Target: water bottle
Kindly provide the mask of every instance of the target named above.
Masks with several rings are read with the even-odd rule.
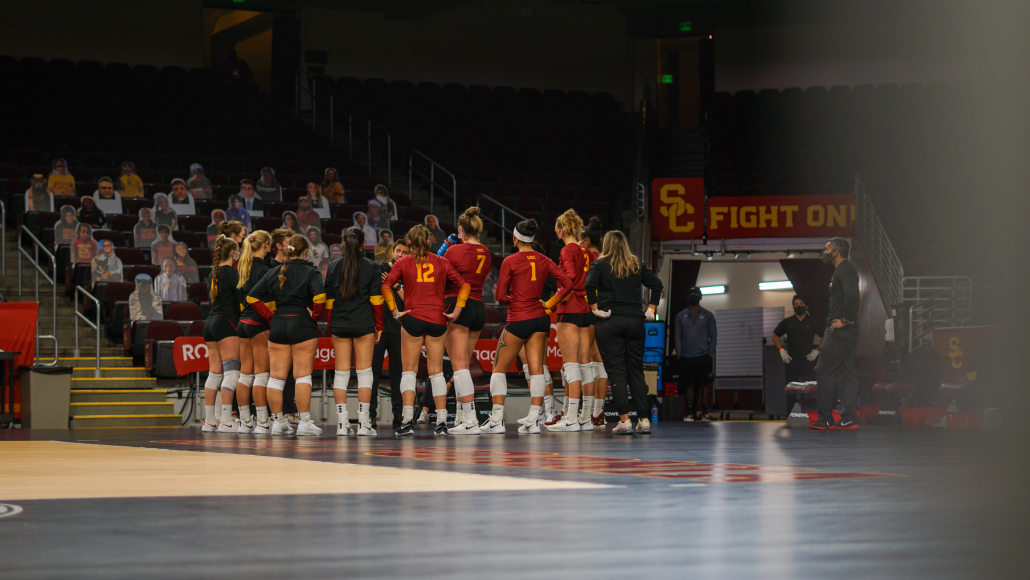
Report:
[[[460,240],[457,234],[451,234],[444,242],[438,250],[437,253],[440,256],[444,256],[445,253],[449,246],[456,244],[460,242]]]
[[[656,404],[653,404],[651,410],[651,422],[655,422],[654,423],[658,422],[658,409]]]

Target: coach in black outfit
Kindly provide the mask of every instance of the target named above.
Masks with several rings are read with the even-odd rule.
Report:
[[[379,398],[378,394],[384,358],[387,351],[390,355],[389,360],[390,389],[393,414],[393,425],[395,429],[400,426],[401,409],[402,405],[400,389],[400,380],[402,372],[401,347],[401,326],[399,321],[390,316],[384,316],[384,329],[380,341],[375,345],[372,362],[373,380],[373,395],[370,407],[370,416],[374,426],[378,418],[377,410]],[[390,263],[380,265],[385,276],[391,271],[394,262],[408,253],[404,238],[395,243]],[[402,295],[398,292],[394,293],[398,311],[403,311],[404,307]]]
[[[773,341],[785,364],[785,383],[810,381],[815,379],[815,361],[819,355],[824,332],[818,320],[807,311],[807,305],[801,297],[794,295],[792,302],[794,313],[779,323],[773,334]],[[820,336],[820,346],[815,346],[815,336]],[[786,347],[781,342],[782,336],[787,336]]]
[[[595,316],[595,334],[597,343],[621,421],[611,432],[617,435],[632,435],[634,431],[628,417],[627,385],[631,392],[638,419],[636,433],[650,434],[649,411],[647,407],[647,387],[643,372],[643,360],[645,337],[644,320],[653,321],[663,288],[662,282],[644,263],[631,253],[624,234],[614,229],[604,236],[601,255],[589,268],[585,283],[586,298]],[[650,289],[647,312],[641,313],[640,295],[641,285]]]
[[[817,390],[818,420],[809,426],[814,429],[857,429],[857,403],[858,385],[856,373],[854,355],[858,334],[857,320],[859,308],[859,278],[856,268],[849,260],[850,244],[843,238],[836,237],[829,240],[822,255],[823,262],[835,266],[830,285],[828,320],[829,324],[825,330],[823,346],[816,366],[818,386]],[[832,411],[839,398],[842,407],[841,420],[833,424]]]

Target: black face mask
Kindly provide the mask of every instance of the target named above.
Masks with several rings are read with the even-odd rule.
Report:
[[[821,256],[822,261],[826,264],[830,264],[833,262],[834,258],[832,253],[828,253],[824,252]]]
[[[799,316],[805,314],[806,310],[807,309],[803,306],[795,306],[794,309],[795,314]]]
[[[687,302],[689,306],[695,306],[699,304],[701,297],[696,295],[691,295],[687,297]]]

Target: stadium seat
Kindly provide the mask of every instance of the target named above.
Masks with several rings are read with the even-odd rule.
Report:
[[[193,321],[202,319],[202,313],[200,307],[196,304],[192,302],[176,302],[169,305],[165,313],[166,319],[176,321]]]

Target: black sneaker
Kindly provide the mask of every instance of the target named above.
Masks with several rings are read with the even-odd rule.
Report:
[[[842,419],[832,426],[834,430],[857,430],[859,427],[857,421],[850,419]]]
[[[395,436],[408,436],[413,435],[414,429],[414,425],[412,421],[405,421],[396,429]]]
[[[437,423],[434,432],[434,436],[444,436],[448,435],[448,429],[446,423]]]
[[[810,428],[816,430],[829,430],[834,428],[834,425],[825,421],[817,420],[809,425]]]

